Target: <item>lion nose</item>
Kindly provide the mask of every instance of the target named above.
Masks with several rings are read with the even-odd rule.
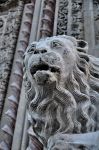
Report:
[[[40,54],[47,53],[47,50],[45,49],[40,50],[36,49],[34,52],[34,54]]]

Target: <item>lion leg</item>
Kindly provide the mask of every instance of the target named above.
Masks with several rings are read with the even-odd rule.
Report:
[[[70,150],[68,149],[73,150],[98,150],[99,148],[99,143],[98,145],[99,137],[99,131],[95,132],[94,132],[82,134],[64,134],[58,133],[60,134],[55,134],[54,136],[50,137],[48,141],[47,150]]]

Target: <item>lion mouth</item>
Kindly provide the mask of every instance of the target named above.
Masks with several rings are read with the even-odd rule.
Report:
[[[30,71],[33,76],[37,71],[42,71],[42,70],[46,71],[49,70],[49,66],[46,64],[37,64],[39,65],[35,65],[31,67]]]
[[[32,76],[38,71],[49,71],[53,73],[57,73],[55,72],[59,73],[60,72],[60,68],[56,66],[50,66],[46,64],[35,64],[37,65],[33,65],[30,69],[30,73],[31,71]]]

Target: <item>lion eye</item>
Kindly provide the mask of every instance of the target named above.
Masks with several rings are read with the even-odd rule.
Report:
[[[29,48],[27,52],[34,52],[35,48],[35,45],[31,45],[31,47]]]
[[[31,48],[27,51],[29,52],[33,52],[35,50]]]
[[[54,41],[51,43],[51,47],[54,48],[56,47],[57,48],[62,46],[62,44],[56,41]]]

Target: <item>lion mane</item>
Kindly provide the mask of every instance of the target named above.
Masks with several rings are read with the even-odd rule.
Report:
[[[24,77],[26,88],[26,96],[32,120],[32,126],[35,133],[40,140],[44,145],[46,147],[49,137],[54,135],[57,133],[85,133],[94,131],[98,130],[98,117],[97,112],[99,93],[98,95],[99,88],[99,84],[98,86],[99,81],[98,66],[99,63],[97,59],[87,54],[88,46],[87,42],[81,40],[77,40],[70,36],[62,35],[60,36],[56,36],[44,39],[42,39],[38,42],[33,42],[27,49],[25,54],[24,65],[25,63],[24,72]]]

